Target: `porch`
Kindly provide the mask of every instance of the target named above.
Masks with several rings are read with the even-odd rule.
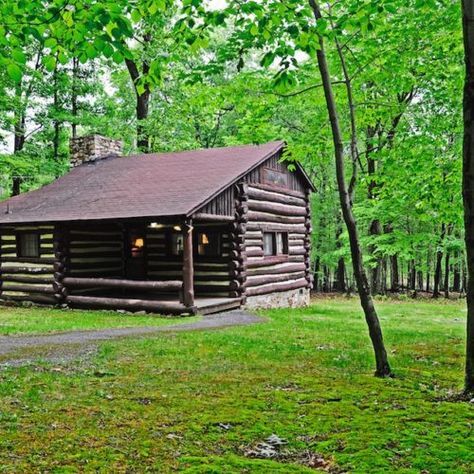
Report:
[[[235,263],[231,259],[231,252],[229,243],[230,221],[213,222],[184,220],[174,221],[167,220],[154,222],[133,220],[95,225],[71,224],[54,227],[54,295],[58,303],[73,307],[123,310],[135,312],[141,311],[171,314],[206,314],[241,307],[241,295],[233,278]]]

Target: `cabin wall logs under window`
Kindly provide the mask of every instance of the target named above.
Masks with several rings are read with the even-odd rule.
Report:
[[[0,228],[0,299],[15,301],[31,301],[39,303],[55,304],[53,284],[54,278],[53,226],[14,226]],[[17,235],[27,233],[37,234],[39,239],[39,257],[19,257],[17,250]]]
[[[248,210],[247,214],[248,220],[245,237],[247,260],[246,296],[254,296],[279,291],[295,290],[308,287],[310,283],[308,279],[309,261],[309,206],[306,194],[302,192],[293,190],[289,193],[275,187],[271,191],[268,186],[258,183],[248,184]],[[284,233],[289,242],[284,252],[277,255],[264,255],[264,235],[266,233]]]

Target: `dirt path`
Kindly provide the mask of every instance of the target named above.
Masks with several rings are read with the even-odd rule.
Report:
[[[175,324],[155,327],[149,326],[95,330],[72,331],[46,335],[10,336],[0,336],[0,363],[5,363],[9,365],[35,359],[59,361],[67,360],[85,354],[89,354],[95,350],[97,342],[125,337],[141,336],[163,332],[173,332],[215,329],[260,323],[266,320],[242,310],[235,310],[227,312],[204,316],[200,320],[188,323]]]

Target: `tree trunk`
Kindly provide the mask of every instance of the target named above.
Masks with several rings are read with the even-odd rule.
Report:
[[[398,292],[400,289],[400,278],[399,273],[398,258],[397,254],[390,256],[391,272],[391,291],[394,292]]]
[[[459,255],[457,256],[458,260],[455,264],[453,270],[453,291],[457,293],[460,293],[461,289],[461,275],[459,259]]]
[[[149,112],[149,107],[151,92],[148,84],[146,82],[143,86],[143,90],[139,85],[139,81],[149,73],[149,64],[146,60],[141,62],[141,72],[136,62],[130,59],[126,59],[126,65],[133,83],[136,96],[136,108],[137,130],[137,147],[140,151],[145,153],[149,151],[149,135],[144,122],[148,118]],[[151,40],[151,35],[145,34],[143,37],[143,42],[145,46],[149,44]]]
[[[53,157],[56,162],[59,161],[60,132],[60,123],[57,117],[59,109],[58,76],[58,67],[57,63],[53,73],[54,89],[54,97],[53,95],[54,112],[56,116],[54,122],[53,147]]]
[[[434,281],[433,298],[436,298],[440,296],[440,285],[442,278],[442,262],[443,254],[442,247],[444,240],[446,229],[445,224],[442,224],[442,227],[439,244],[438,248],[436,252],[436,263],[435,268]]]
[[[444,295],[446,299],[449,299],[450,284],[450,255],[449,251],[446,251],[445,260],[445,265],[444,286]]]
[[[364,268],[356,221],[353,214],[351,197],[345,181],[344,158],[344,146],[334,94],[332,88],[332,82],[327,62],[323,37],[319,35],[319,48],[317,52],[318,65],[321,76],[332,133],[334,148],[337,182],[340,202],[344,220],[348,231],[354,273],[361,304],[364,311],[374,351],[376,362],[376,376],[391,376],[391,371],[383,339],[380,323],[373,302],[366,274]],[[321,19],[321,13],[316,0],[308,0],[317,22]],[[352,136],[353,141],[356,136]]]
[[[14,114],[14,154],[22,151],[25,143],[26,115],[23,103],[23,96],[22,83],[16,85],[15,90],[15,95],[17,102]],[[14,196],[19,195],[21,191],[21,185],[23,178],[17,175],[12,177],[12,191],[11,195]]]
[[[320,269],[320,259],[318,255],[315,260],[314,266],[313,279],[313,288],[315,292],[319,292],[320,290],[320,277],[319,273]]]
[[[345,271],[345,265],[344,258],[340,257],[338,261],[336,272],[336,276],[334,284],[334,290],[340,292],[346,292]],[[336,235],[336,249],[341,249],[342,245],[340,241],[340,237],[342,233],[342,229],[340,220],[340,216],[339,214]]]
[[[72,81],[71,104],[71,112],[73,119],[71,124],[71,128],[72,138],[76,138],[77,134],[77,121],[76,123],[78,112],[78,103],[77,101],[78,97],[77,84],[79,72],[79,62],[78,58],[74,57],[73,60]]]
[[[465,376],[465,392],[474,394],[474,0],[462,0],[464,44],[466,73],[465,77],[463,103],[464,115],[463,168],[463,181],[462,185],[463,193],[465,236],[467,263],[467,330]]]

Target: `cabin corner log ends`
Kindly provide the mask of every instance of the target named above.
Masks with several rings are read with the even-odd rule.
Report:
[[[54,272],[54,279],[53,284],[55,302],[59,305],[63,305],[65,303],[68,292],[64,282],[67,270],[68,232],[62,225],[56,225],[53,234],[53,240],[54,262],[53,266]]]
[[[247,262],[246,239],[246,234],[248,218],[248,185],[244,182],[239,182],[235,187],[235,217],[230,234],[231,246],[231,265],[230,275],[231,279],[230,286],[231,291],[230,296],[241,298],[243,305],[245,301],[246,264]]]

